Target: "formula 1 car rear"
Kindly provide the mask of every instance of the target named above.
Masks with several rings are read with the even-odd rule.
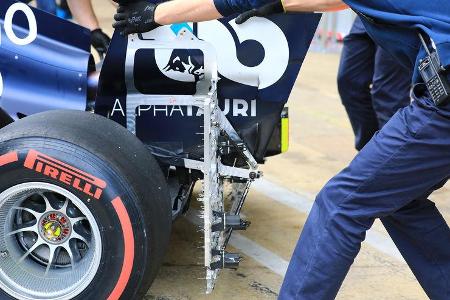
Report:
[[[146,293],[157,273],[167,247],[172,221],[188,211],[194,186],[198,182],[202,187],[197,200],[201,202],[200,222],[204,236],[204,264],[206,272],[206,291],[211,293],[221,268],[237,268],[241,256],[225,251],[233,230],[245,230],[250,223],[239,216],[251,183],[261,176],[258,167],[266,158],[287,151],[287,101],[320,18],[320,14],[280,15],[269,18],[255,18],[240,26],[231,18],[201,23],[188,23],[162,27],[148,33],[125,37],[115,34],[101,70],[96,71],[89,47],[89,32],[78,26],[11,0],[0,2],[1,45],[0,51],[0,172],[0,297],[23,299],[140,299]],[[235,191],[228,204],[224,192],[225,185],[232,185]]]

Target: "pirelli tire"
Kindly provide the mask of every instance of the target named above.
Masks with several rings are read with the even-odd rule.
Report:
[[[121,126],[100,116],[84,112],[70,111],[50,111],[25,118],[0,129],[0,299],[142,299],[157,274],[167,247],[171,228],[171,208],[165,180],[157,163],[142,143],[134,136]]]

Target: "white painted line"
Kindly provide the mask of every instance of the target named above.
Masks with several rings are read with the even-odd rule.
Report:
[[[252,184],[252,188],[259,193],[269,197],[275,201],[297,210],[297,211],[308,214],[311,210],[314,199],[314,196],[306,193],[300,193],[291,191],[288,189],[266,179],[259,179]],[[402,262],[406,263],[399,251],[391,239],[377,232],[374,229],[370,229],[367,233],[365,242],[379,251],[399,260]]]
[[[366,242],[373,247],[380,251],[393,257],[406,264],[406,262],[394,243],[391,239],[371,229],[371,230],[367,231],[366,236],[365,242]]]
[[[251,188],[260,193],[271,198],[273,200],[281,203],[297,210],[303,213],[309,213],[312,207],[314,196],[291,191],[277,184],[263,178],[259,179],[252,183]]]
[[[271,251],[265,248],[248,238],[238,233],[233,232],[229,244],[244,254],[275,273],[284,277],[289,263],[285,260]],[[294,192],[277,184],[265,179],[259,179],[252,184],[252,188],[259,193],[263,194],[275,201],[281,203],[302,213],[309,213],[312,207],[314,196],[310,194]],[[392,240],[372,229],[367,232],[365,241],[373,247],[380,251],[405,263],[406,263],[398,250]],[[200,212],[191,208],[186,215],[187,220],[198,226],[203,226],[202,221],[199,217]]]
[[[267,268],[273,272],[283,277],[287,270],[288,265],[288,261],[285,260],[269,250],[263,247],[257,243],[238,233],[234,232],[233,233],[230,239],[229,244],[238,250],[242,253],[251,258],[263,266]],[[187,212],[186,218],[193,224],[198,226],[202,226],[202,222],[198,215],[200,215],[198,211],[191,209]]]
[[[229,242],[233,247],[237,249],[244,254],[251,258],[280,276],[284,277],[288,267],[289,262],[285,260],[267,249],[256,243],[244,236],[238,233],[233,232]]]

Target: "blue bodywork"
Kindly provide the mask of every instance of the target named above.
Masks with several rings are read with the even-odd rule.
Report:
[[[90,59],[89,46],[90,39],[88,30],[40,11],[33,9],[37,21],[38,35],[35,41],[25,46],[19,46],[12,43],[3,35],[0,51],[0,64],[5,90],[0,97],[0,107],[14,118],[47,110],[60,109],[87,110],[87,85]],[[264,158],[274,129],[279,121],[281,112],[288,99],[320,19],[320,14],[290,14],[273,16],[263,21],[285,42],[286,65],[275,81],[263,87],[257,84],[245,84],[247,78],[235,80],[234,76],[252,76],[237,68],[219,75],[218,91],[219,103],[222,109],[230,111],[228,117],[256,158],[260,161]],[[202,56],[194,51],[187,53],[173,52],[163,68],[157,68],[155,51],[144,49],[137,52],[134,64],[134,78],[136,87],[144,94],[194,94],[196,81],[199,76],[194,73],[202,68]],[[190,117],[186,111],[166,115],[146,113],[137,118],[137,136],[158,156],[170,156],[184,157],[195,156],[202,142],[197,133],[202,124],[202,117],[197,116],[195,109]],[[262,45],[258,38],[262,40],[273,33],[248,30],[240,32],[242,27],[235,27],[232,17],[217,21],[221,23],[181,24],[171,26],[167,34],[175,36],[180,29],[187,28],[202,39],[209,26],[217,26],[229,39],[227,46],[236,52],[237,63],[247,70],[256,70],[270,53],[276,53],[280,45],[275,43]],[[115,34],[102,68],[95,105],[95,112],[110,118],[125,126],[127,121],[123,114],[110,114],[117,103],[125,110],[127,93],[124,70],[128,39]],[[13,20],[15,33],[19,36],[28,30],[26,18],[18,12]],[[191,82],[176,81],[168,76],[168,72],[188,73],[187,68],[196,79]],[[3,0],[0,5],[0,22],[2,26],[6,10],[16,1]],[[255,78],[262,85],[265,78]],[[212,44],[219,50],[223,45]],[[247,107],[247,112],[242,113],[242,107]],[[219,61],[219,74],[222,67]]]
[[[0,21],[1,33],[0,58],[0,70],[3,81],[3,92],[0,98],[0,107],[14,119],[48,110],[63,109],[86,110],[88,68],[90,57],[90,34],[89,30],[34,8],[33,12],[37,22],[37,37],[32,43],[22,46],[14,44],[6,35],[4,28],[4,18],[6,11],[17,1],[3,0],[0,3]],[[28,21],[24,14],[19,11],[13,17],[13,30],[17,37],[23,37],[27,35],[29,26]]]

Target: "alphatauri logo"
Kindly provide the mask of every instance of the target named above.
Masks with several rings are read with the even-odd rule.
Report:
[[[100,199],[103,192],[107,185],[106,182],[96,177],[67,164],[34,150],[30,150],[23,165],[27,168],[30,169],[68,185],[96,199]]]

